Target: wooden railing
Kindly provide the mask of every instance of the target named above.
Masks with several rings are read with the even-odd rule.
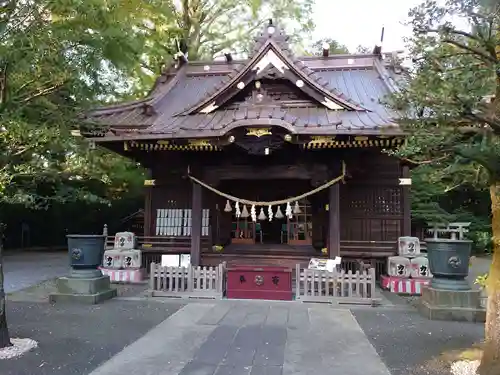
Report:
[[[375,295],[375,269],[371,268],[367,270],[353,272],[344,270],[331,272],[324,270],[301,269],[298,264],[296,267],[296,300],[306,302],[318,302],[342,304],[376,304],[380,301]]]
[[[138,249],[142,250],[142,267],[149,271],[149,266],[152,262],[157,263],[161,263],[161,258],[162,254],[183,254],[190,253],[191,247],[191,237],[169,236],[150,236],[152,237],[137,236],[137,245]],[[206,251],[211,248],[211,245],[209,237],[202,237],[201,241],[202,251]],[[107,236],[106,241],[106,249],[113,249],[115,236]]]
[[[368,268],[374,268],[375,270],[376,279],[379,280],[380,276],[386,274],[387,270],[387,258],[374,258],[362,259],[353,257],[343,256],[342,259],[341,268],[347,272],[350,271],[353,273],[360,271],[366,270]]]
[[[145,252],[177,253],[183,253],[190,252],[191,242],[191,236],[153,236],[147,237],[141,236],[137,236],[137,247]],[[202,237],[201,241],[202,243],[202,250],[205,250],[211,247],[210,240],[208,237]],[[114,247],[114,236],[108,236],[106,242],[107,249],[110,249]]]
[[[179,298],[198,298],[221,299],[225,290],[225,264],[220,264],[215,267],[163,267],[159,264],[155,263],[151,263],[150,267],[149,296],[157,296]]]
[[[365,257],[369,258],[376,257],[385,257],[395,255],[397,252],[397,241],[340,241],[340,252],[341,256]]]

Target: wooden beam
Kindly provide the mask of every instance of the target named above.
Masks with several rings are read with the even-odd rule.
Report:
[[[310,180],[313,178],[323,180],[328,180],[328,170],[327,166],[318,164],[310,165],[305,165],[299,164],[297,165],[277,165],[263,166],[241,165],[233,165],[206,167],[206,171],[203,176],[204,181],[242,180],[255,180],[257,175],[259,180],[291,179]]]
[[[328,232],[328,251],[330,259],[340,256],[340,217],[339,213],[340,209],[339,197],[340,187],[338,183],[333,185],[329,189],[329,209]]]
[[[191,231],[191,265],[196,266],[200,266],[201,245],[202,223],[202,188],[199,184],[192,182],[192,218],[191,222],[192,226]]]
[[[411,236],[412,232],[411,227],[411,185],[403,185],[402,189],[403,221],[402,236]],[[409,166],[405,165],[402,168],[402,178],[411,178],[410,170]]]
[[[144,228],[143,230],[145,238],[153,235],[157,233],[152,233],[153,212],[152,211],[152,193],[154,186],[145,186],[144,189],[145,195],[144,218]],[[151,170],[148,173],[148,178],[151,177]]]

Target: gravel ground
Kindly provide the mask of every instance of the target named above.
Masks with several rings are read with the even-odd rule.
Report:
[[[363,330],[393,375],[450,375],[450,365],[442,354],[447,352],[467,349],[480,342],[484,336],[484,324],[457,322],[435,321],[427,320],[414,311],[389,311],[379,312],[368,310],[352,310],[352,312]]]
[[[24,252],[4,256],[4,260],[5,292],[10,293],[32,286],[49,279],[62,276],[67,275],[69,271],[68,258],[67,252],[44,253],[22,253]]]
[[[56,279],[50,279],[24,289],[9,293],[7,296],[7,301],[24,302],[49,302],[49,294],[57,292]],[[147,283],[141,284],[111,284],[111,288],[117,289],[117,297],[132,297],[143,296],[147,289]]]
[[[39,342],[37,348],[18,358],[0,361],[0,375],[87,375],[95,368],[134,341],[182,307],[181,303],[161,303],[142,301],[113,300],[95,306],[63,304],[55,305],[44,303],[34,303],[9,301],[7,305],[7,314],[11,337],[30,338]]]

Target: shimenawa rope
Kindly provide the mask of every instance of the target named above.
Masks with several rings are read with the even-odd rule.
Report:
[[[285,204],[300,200],[317,193],[327,188],[344,179],[346,174],[346,167],[344,162],[342,162],[342,174],[334,179],[310,191],[297,196],[286,199],[266,202],[267,201],[254,201],[240,198],[224,193],[213,187],[190,175],[189,174],[189,178],[194,182],[219,195],[229,200],[243,204],[257,206],[273,206]]]

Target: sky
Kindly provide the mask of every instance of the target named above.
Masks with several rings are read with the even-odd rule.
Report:
[[[382,27],[385,27],[383,50],[387,52],[404,49],[405,45],[403,38],[410,35],[411,30],[400,23],[407,18],[408,10],[423,1],[421,0],[316,0],[314,12],[314,19],[316,26],[313,36],[313,40],[325,38],[332,38],[347,46],[349,50],[354,51],[359,44],[373,49],[375,44],[379,43]]]

